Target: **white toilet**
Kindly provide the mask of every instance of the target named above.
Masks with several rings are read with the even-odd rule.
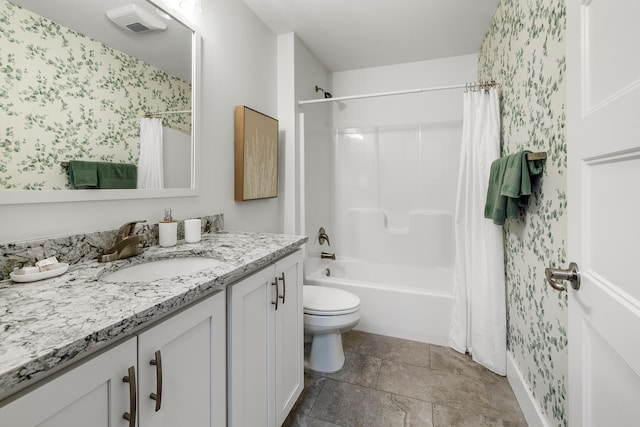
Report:
[[[328,373],[339,371],[342,367],[345,359],[343,350],[341,333],[349,330],[356,326],[360,319],[359,309],[360,299],[355,295],[349,292],[334,288],[319,286],[303,285],[304,326],[305,339],[311,339],[311,348],[308,359],[305,363],[306,368],[319,372]]]

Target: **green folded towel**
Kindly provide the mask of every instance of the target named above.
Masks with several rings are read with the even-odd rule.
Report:
[[[527,155],[530,151],[524,150],[517,153],[505,156],[493,162],[491,166],[489,184],[484,214],[485,218],[493,219],[494,224],[503,225],[508,217],[510,219],[519,217],[521,207],[527,207],[529,198],[532,193],[532,184],[531,177],[540,174],[543,169],[543,160],[528,160]]]
[[[72,187],[76,189],[98,188],[98,182],[97,163],[95,162],[80,161],[76,160],[71,160],[67,169],[67,173],[69,178],[69,182]]]
[[[137,186],[137,166],[133,164],[110,163],[104,162],[98,162],[97,167],[98,181],[100,189],[135,189]]]
[[[506,169],[509,158],[509,156],[505,156],[494,161],[491,165],[489,182],[484,212],[484,217],[486,218],[493,219],[494,224],[503,225],[506,218],[507,202],[507,198],[500,195],[501,190]]]

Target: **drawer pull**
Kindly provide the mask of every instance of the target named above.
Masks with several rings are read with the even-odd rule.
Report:
[[[280,278],[277,278],[277,280],[282,280],[283,286],[283,294],[279,297],[282,299],[282,303],[284,306],[285,302],[286,292],[286,287],[285,274],[283,271]]]
[[[128,369],[128,375],[122,378],[124,382],[129,384],[130,404],[129,412],[125,412],[122,417],[129,422],[129,427],[135,427],[135,425],[137,414],[137,391],[135,368],[136,367],[132,366]]]
[[[278,280],[276,280],[275,283],[272,283],[272,286],[276,286],[276,296],[275,301],[270,302],[274,305],[275,305],[275,310],[277,311],[278,308],[279,292]]]
[[[156,393],[151,393],[149,397],[155,401],[155,412],[157,412],[161,409],[162,397],[163,382],[162,373],[162,366],[161,351],[159,350],[155,352],[155,359],[150,360],[150,365],[156,367]]]

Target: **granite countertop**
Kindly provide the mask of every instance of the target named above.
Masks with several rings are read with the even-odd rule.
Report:
[[[300,236],[222,231],[203,235],[201,242],[188,244],[179,241],[177,246],[169,248],[149,247],[139,256],[107,263],[88,262],[72,265],[66,273],[55,278],[29,283],[0,282],[0,399],[44,377],[61,366],[77,360],[149,325],[177,309],[208,295],[294,251],[307,241],[307,237]],[[154,260],[188,256],[212,257],[223,262],[217,266],[178,278],[161,279],[150,282],[117,283],[101,280],[102,275],[128,266]]]

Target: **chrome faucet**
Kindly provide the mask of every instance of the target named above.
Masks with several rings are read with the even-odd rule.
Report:
[[[320,227],[319,232],[319,236],[318,238],[320,245],[324,244],[325,240],[330,247],[330,242],[329,237],[326,233],[324,227]]]
[[[333,253],[321,252],[321,259],[328,259],[335,260],[336,258],[336,257],[335,253]]]
[[[137,223],[143,223],[147,221],[132,221],[121,226],[116,235],[116,238],[113,247],[105,251],[105,253],[97,257],[97,262],[107,262],[142,254],[143,250],[141,243],[148,239],[148,235],[146,234],[133,235],[134,230]]]

